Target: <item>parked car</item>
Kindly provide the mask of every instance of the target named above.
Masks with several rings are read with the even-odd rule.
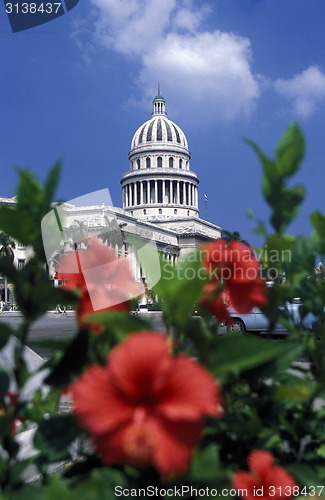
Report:
[[[260,309],[254,308],[250,313],[244,314],[239,313],[232,308],[229,308],[230,318],[226,323],[227,329],[228,331],[244,333],[249,332],[264,332],[268,331],[269,322],[267,318]],[[291,303],[280,307],[292,324],[300,327],[304,330],[313,331],[317,320],[314,314],[309,313],[301,320],[299,309],[303,305],[299,303]],[[285,333],[287,330],[285,326],[278,321],[273,329],[272,333]]]

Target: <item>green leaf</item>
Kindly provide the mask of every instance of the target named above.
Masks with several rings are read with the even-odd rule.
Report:
[[[12,208],[4,206],[0,206],[0,226],[1,230],[10,236],[23,243],[27,245],[31,244],[33,240],[33,235],[35,230],[32,221],[26,212],[20,211],[17,210],[17,207]]]
[[[122,341],[129,333],[144,330],[150,330],[151,326],[150,322],[136,315],[130,314],[123,312],[116,312],[112,310],[112,311],[101,312],[92,314],[88,316],[86,321],[87,323],[98,322],[104,326],[117,340]]]
[[[220,467],[219,458],[219,451],[216,445],[213,444],[201,450],[197,450],[194,455],[189,473],[190,480],[196,480],[202,482],[208,481],[215,480]],[[225,471],[222,471],[223,476]]]
[[[65,351],[69,344],[71,340],[71,338],[62,338],[58,339],[37,339],[29,341],[28,344],[31,348],[36,347],[49,350],[50,351]]]
[[[61,162],[56,162],[51,169],[46,180],[44,184],[45,199],[48,204],[50,204],[53,200],[58,184],[60,176],[61,170]]]
[[[325,459],[325,444],[322,444],[317,450],[317,455],[324,459]]]
[[[285,400],[285,399],[289,400],[293,403],[300,401],[307,401],[311,396],[314,388],[310,387],[306,383],[306,381],[302,379],[298,379],[297,377],[293,377],[290,383],[284,384],[279,385],[276,389],[275,397],[280,400]]]
[[[173,325],[183,329],[190,317],[195,303],[199,298],[202,292],[204,286],[208,280],[208,275],[203,267],[201,260],[201,251],[191,253],[185,260],[174,266],[161,259],[161,280],[154,286],[154,291],[162,302],[164,312]]]
[[[111,500],[118,497],[121,489],[125,487],[131,490],[131,487],[125,484],[125,473],[120,472],[109,468],[103,468],[101,469],[94,469],[91,473],[89,479],[79,482],[73,490],[73,500]],[[115,495],[115,488],[117,487],[120,488]],[[133,487],[137,489],[137,486]]]
[[[57,410],[59,405],[61,394],[61,390],[50,388],[45,397],[41,389],[37,390],[34,394],[31,402],[24,410],[22,417],[27,420],[32,420],[37,422],[43,420],[45,414],[50,416],[57,414]]]
[[[2,349],[7,343],[7,342],[12,335],[14,335],[14,332],[10,326],[4,323],[0,323],[0,349]]]
[[[70,453],[67,448],[80,434],[81,430],[74,418],[71,414],[64,414],[45,419],[41,422],[39,424],[34,436],[34,447],[41,452],[41,462],[45,459],[49,462],[53,462],[70,459]]]
[[[280,345],[268,342],[272,345],[275,350],[278,349],[278,353],[270,359],[265,361],[262,365],[255,368],[250,368],[245,374],[245,378],[252,380],[259,378],[273,377],[287,369],[293,362],[297,360],[303,351],[303,342],[287,340],[282,341]]]
[[[4,258],[0,258],[0,273],[7,277],[10,282],[14,283],[16,282],[17,274],[17,270],[13,263]]]
[[[307,487],[314,486],[315,488],[319,487],[324,484],[325,477],[323,475],[323,482],[317,472],[313,467],[303,464],[296,464],[294,465],[286,466],[286,468],[290,474],[292,474],[295,479],[302,485]],[[316,489],[316,495],[319,495],[319,490]],[[304,498],[308,498],[305,495]]]
[[[324,240],[325,238],[325,216],[321,213],[319,211],[315,211],[310,214],[310,218],[311,222],[319,237],[320,238]]]
[[[265,339],[261,339],[249,336],[241,336],[228,334],[219,339],[216,351],[210,354],[209,365],[210,370],[217,376],[221,376],[231,374],[237,374],[251,369],[256,368],[256,376],[265,376],[262,368],[272,362],[280,362],[280,360],[285,359],[281,368],[288,366],[291,361],[285,358],[290,352],[295,360],[302,348],[301,343],[291,342],[286,342],[279,344],[273,343]]]
[[[1,370],[0,371],[0,404],[2,405],[4,401],[4,399],[9,389],[10,384],[10,380],[9,376],[5,371]]]
[[[272,201],[271,206],[275,209],[271,217],[271,222],[275,230],[279,232],[283,232],[287,226],[291,223],[296,216],[299,210],[301,203],[305,196],[306,192],[304,186],[298,185],[291,189],[284,187],[278,191],[278,196],[275,196]]]
[[[13,486],[22,486],[20,485],[24,483],[24,475],[26,478],[26,470],[28,466],[30,466],[33,461],[33,458],[29,458],[22,460],[15,463],[10,467],[10,484],[13,488]]]
[[[63,479],[56,475],[50,475],[46,486],[44,489],[44,500],[72,500],[72,495],[71,491],[68,486]]]
[[[44,488],[38,487],[31,487],[27,486],[17,490],[11,491],[8,495],[4,496],[0,496],[0,500],[47,500],[44,493]]]
[[[49,283],[40,283],[33,289],[33,293],[32,297],[40,312],[44,313],[54,307],[58,304],[63,305],[69,305],[73,304],[77,302],[77,296],[72,292],[58,287],[54,287],[52,283],[48,282]]]
[[[45,380],[45,383],[58,387],[65,386],[72,382],[75,377],[80,374],[86,364],[89,339],[89,331],[81,330],[77,336],[72,341],[67,348],[62,358]]]
[[[300,164],[304,157],[305,145],[304,137],[298,125],[295,122],[289,125],[289,126],[282,136],[276,150],[276,164],[281,176],[286,177],[290,177],[298,171]]]

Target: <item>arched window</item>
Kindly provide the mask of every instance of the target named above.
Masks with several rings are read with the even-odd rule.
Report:
[[[169,167],[172,168],[173,168],[173,165],[174,161],[172,157],[170,157],[169,160]]]
[[[162,214],[162,209],[158,209],[158,213],[161,214]]]
[[[160,168],[162,167],[162,157],[159,156],[157,159],[157,167]]]
[[[174,209],[174,214],[177,214],[177,209]]]
[[[143,215],[146,215],[146,209],[143,209]]]
[[[146,168],[150,168],[151,164],[151,161],[149,157],[147,157],[146,160]]]
[[[179,159],[179,168],[182,169],[182,159]]]
[[[140,159],[137,159],[137,168],[140,169]]]

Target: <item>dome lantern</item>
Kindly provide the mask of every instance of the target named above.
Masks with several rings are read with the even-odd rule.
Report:
[[[165,108],[165,101],[164,97],[160,94],[160,86],[158,83],[158,92],[153,101],[153,109],[152,116],[155,115],[162,115],[167,116],[167,114]]]

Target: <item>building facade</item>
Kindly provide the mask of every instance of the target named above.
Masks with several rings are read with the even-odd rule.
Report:
[[[137,258],[137,254],[132,244],[132,236],[144,244],[148,241],[154,241],[157,248],[167,261],[174,263],[205,242],[220,238],[221,227],[199,218],[198,195],[199,178],[190,168],[191,157],[186,137],[181,128],[167,117],[165,100],[159,91],[153,101],[153,110],[150,118],[138,128],[132,139],[129,155],[129,169],[121,178],[122,194],[122,208],[113,207],[106,204],[87,204],[83,206],[77,206],[72,203],[65,204],[64,228],[67,237],[71,229],[71,238],[76,225],[82,227],[84,234],[90,237],[106,232],[111,220],[115,220],[117,227],[121,228],[122,239],[115,246],[119,257],[129,256],[134,276],[139,281],[144,281],[143,270]],[[17,266],[23,265],[27,257],[25,248],[18,244],[15,256]],[[50,263],[50,274],[54,275],[57,265],[54,257]],[[0,198],[0,203],[15,204],[15,199]]]

